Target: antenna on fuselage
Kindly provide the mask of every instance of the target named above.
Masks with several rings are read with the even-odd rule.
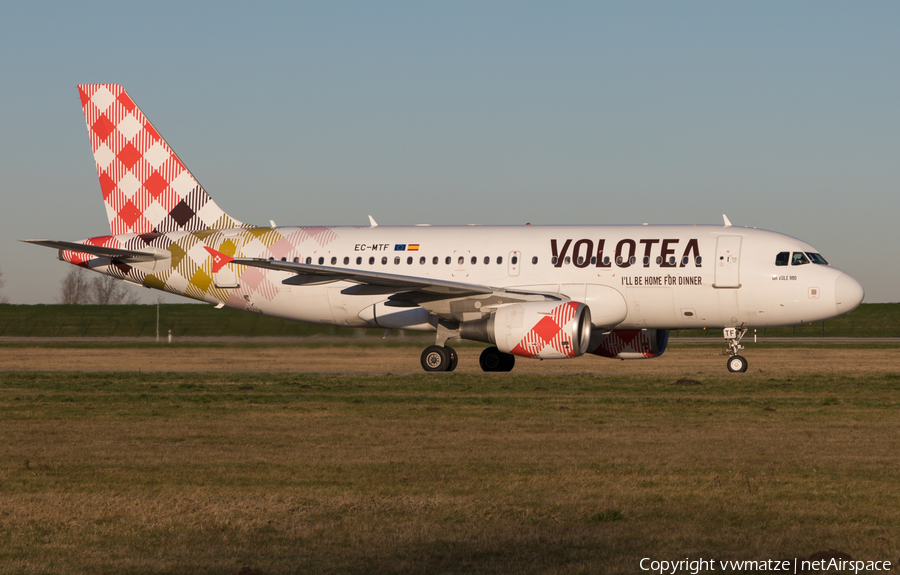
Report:
[[[730,227],[733,225],[732,224],[725,214],[723,214],[724,226],[725,228]]]

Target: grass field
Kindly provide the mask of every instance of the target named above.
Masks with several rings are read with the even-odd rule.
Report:
[[[859,559],[896,561],[900,550],[900,433],[900,370],[832,370],[825,355],[808,361],[809,373],[687,374],[378,374],[42,372],[0,372],[0,573],[165,573],[230,574],[247,565],[261,573],[637,573],[639,559],[775,559],[801,557],[832,547]],[[896,359],[900,346],[887,346],[877,352]],[[106,352],[133,353],[136,349],[108,347]]]
[[[0,337],[155,337],[157,322],[157,307],[153,305],[20,305],[0,304]],[[384,329],[366,330],[317,325],[281,319],[230,309],[215,309],[210,305],[187,304],[166,304],[159,307],[160,335],[165,339],[170,331],[175,338],[190,336],[312,336],[318,335],[352,337],[382,336]],[[758,329],[759,336],[779,337],[900,337],[900,304],[863,304],[851,313],[826,321],[791,327]],[[671,331],[671,337],[701,337],[722,338],[720,329]],[[393,334],[398,335],[401,330],[394,330]]]

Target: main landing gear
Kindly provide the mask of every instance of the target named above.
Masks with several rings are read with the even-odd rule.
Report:
[[[483,371],[488,372],[508,372],[512,370],[515,364],[515,357],[514,355],[501,352],[497,347],[490,347],[483,350],[479,359],[479,363]]]
[[[449,372],[454,370],[458,363],[458,354],[454,349],[448,346],[443,346],[433,345],[425,349],[421,356],[421,364],[425,371],[434,372],[446,371]]]
[[[747,331],[747,328],[726,328],[722,331],[730,349],[727,353],[730,355],[726,363],[728,371],[734,373],[739,373],[746,372],[748,366],[748,362],[743,356],[739,355],[739,351],[745,348],[740,343],[740,341]]]

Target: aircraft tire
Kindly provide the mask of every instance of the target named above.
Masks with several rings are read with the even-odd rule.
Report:
[[[483,371],[488,372],[506,372],[511,371],[515,363],[515,356],[501,352],[497,347],[490,347],[484,349],[479,359],[479,364]]]
[[[448,351],[449,348],[435,345],[427,347],[422,353],[421,358],[421,364],[424,370],[430,372],[434,372],[447,371],[452,361],[451,355]],[[456,355],[454,350],[452,356]]]
[[[734,373],[741,373],[746,372],[748,367],[748,363],[746,359],[739,355],[735,355],[730,357],[727,361],[727,367],[729,372]]]
[[[479,364],[482,370],[486,372],[491,372],[502,371],[503,363],[504,363],[502,354],[497,347],[488,347],[483,350],[479,359]]]
[[[451,372],[455,370],[457,366],[459,358],[457,352],[452,348],[448,346],[443,347],[449,355],[450,359],[449,364],[446,371]]]

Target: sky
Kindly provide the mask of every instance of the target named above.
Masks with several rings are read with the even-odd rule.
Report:
[[[863,284],[867,302],[900,302],[900,267],[894,261],[900,197],[900,2],[489,2],[465,2],[5,2],[0,7],[0,264],[5,285],[0,292],[13,303],[55,303],[67,266],[49,249],[19,243],[22,238],[78,239],[110,233],[76,86],[80,83],[117,83],[122,85],[221,208],[244,222],[286,225],[365,225],[369,213],[381,224],[720,224],[723,212],[736,225],[770,229],[801,238]],[[150,303],[158,293],[133,287]]]

